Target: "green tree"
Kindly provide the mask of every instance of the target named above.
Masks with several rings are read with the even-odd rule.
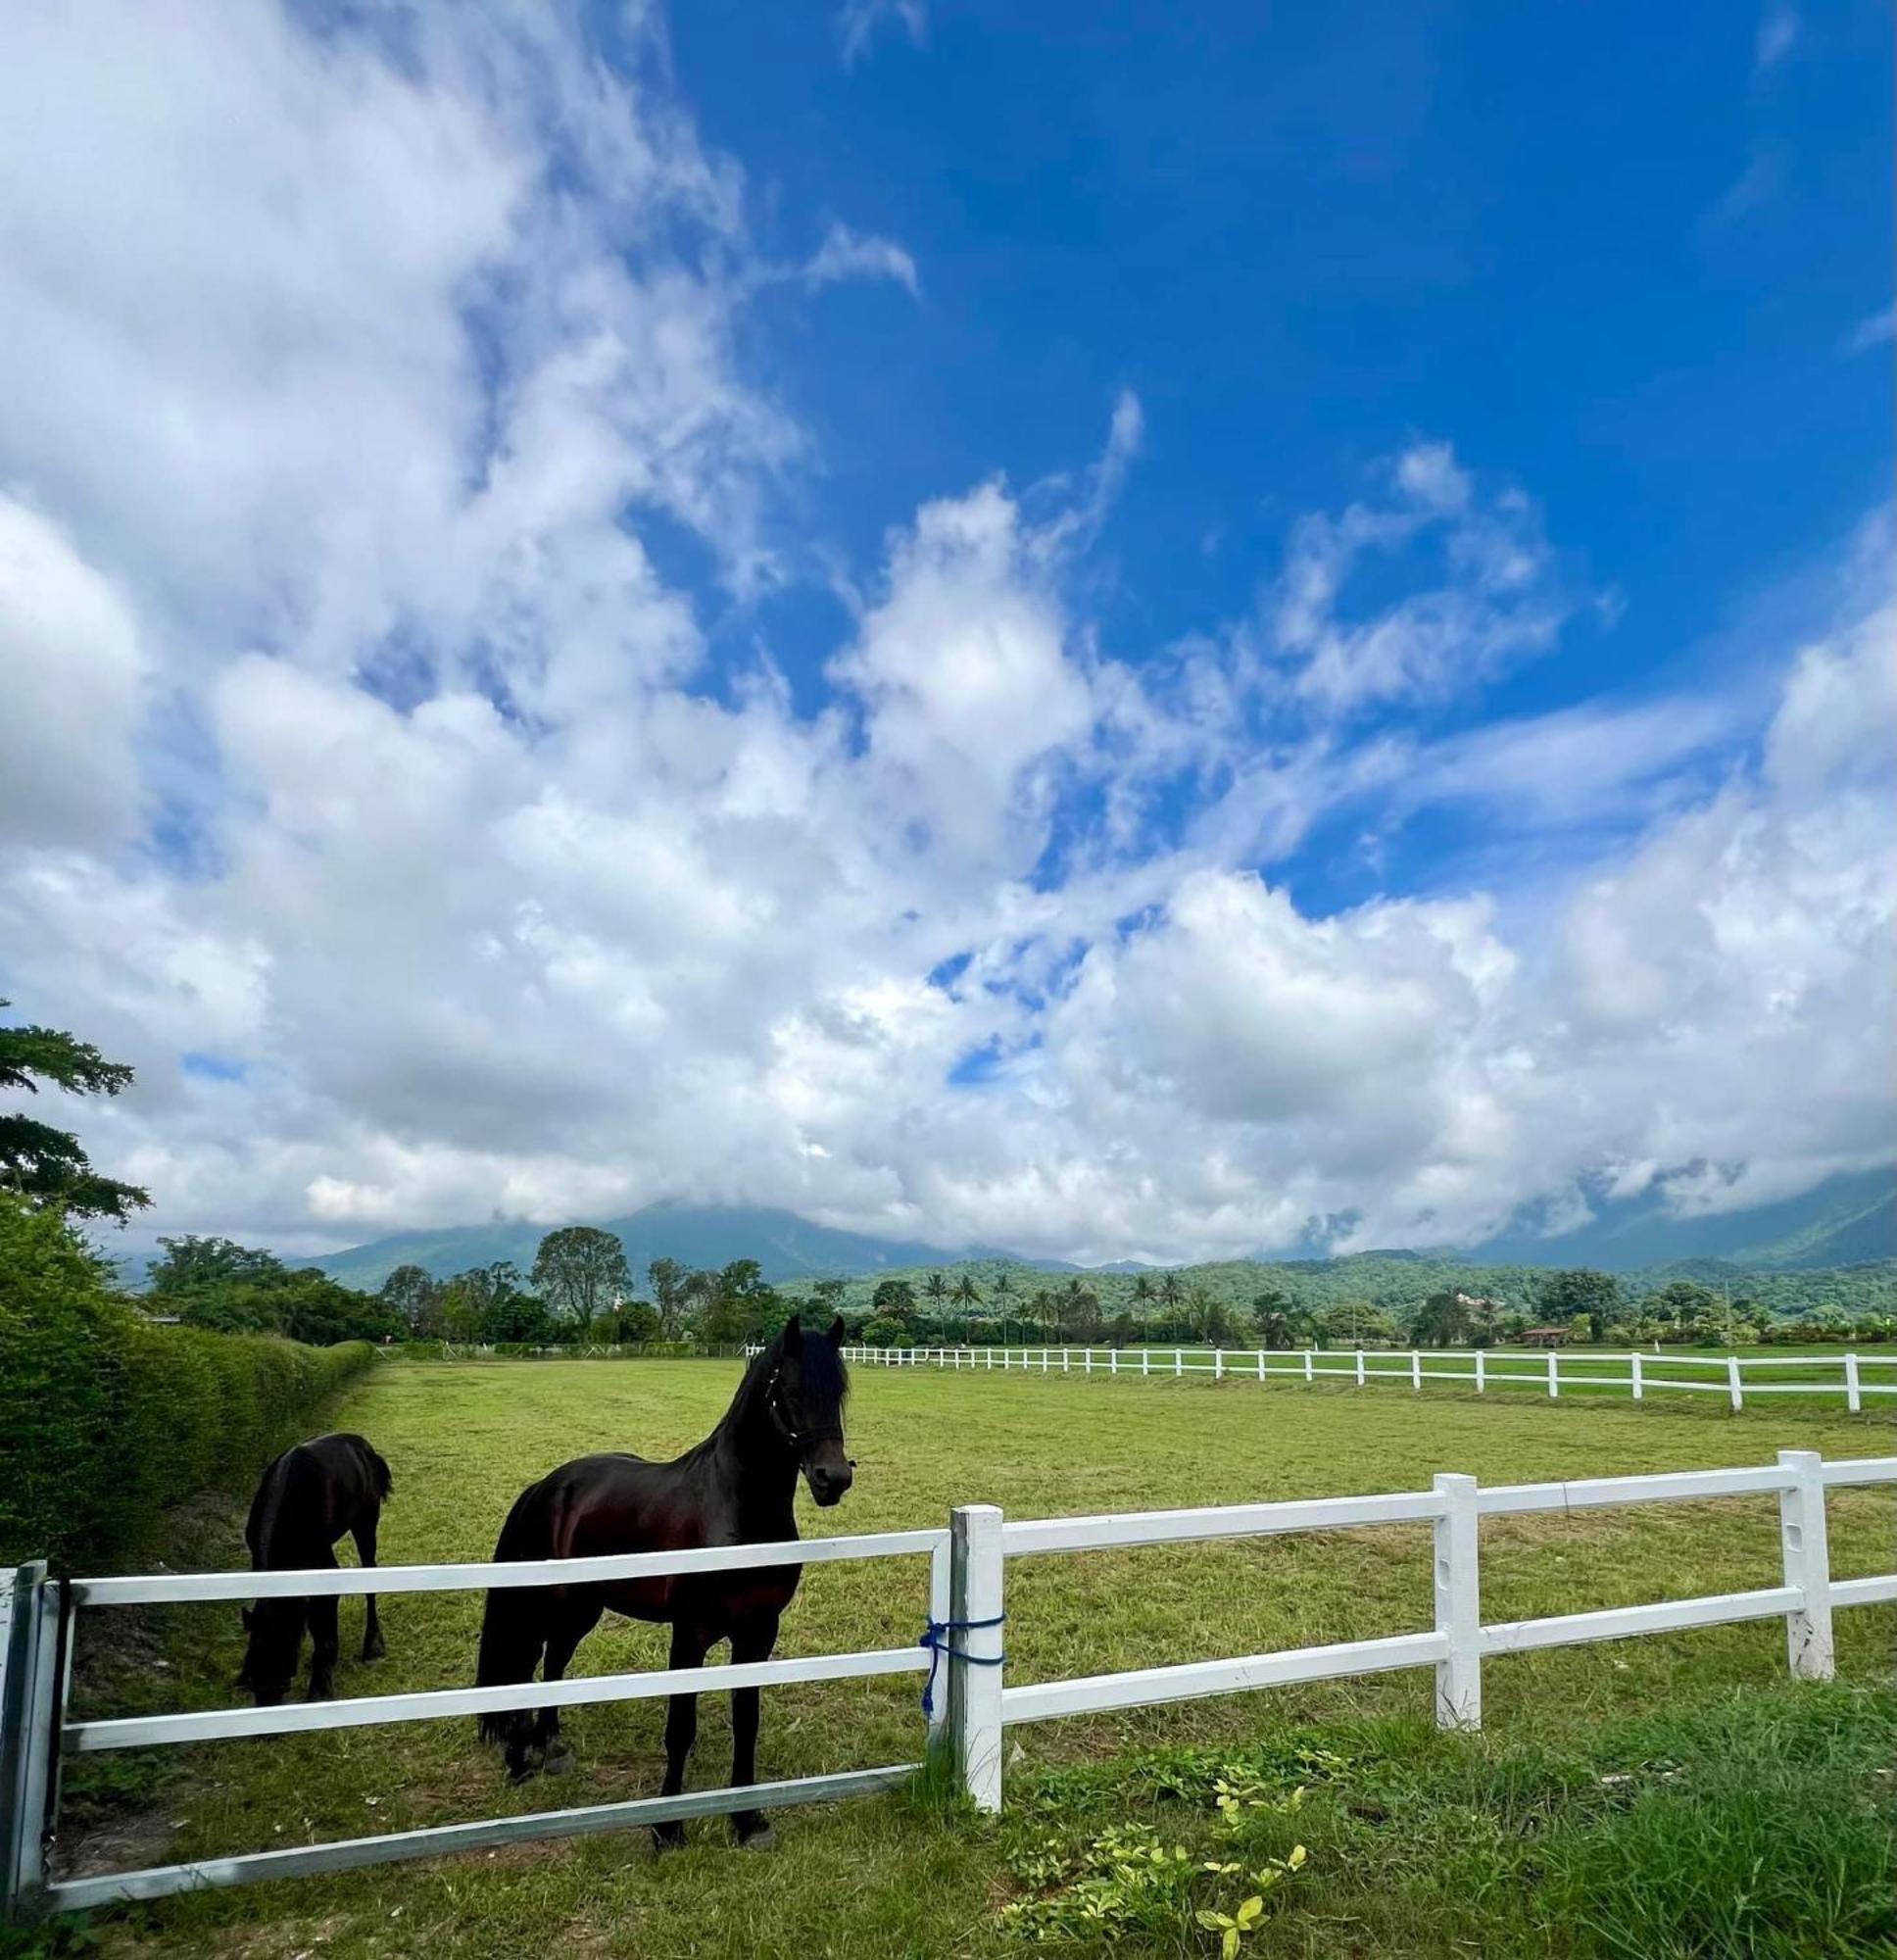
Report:
[[[1056,1302],[1059,1320],[1063,1331],[1089,1345],[1099,1335],[1102,1325],[1102,1312],[1097,1295],[1077,1275],[1068,1280]]]
[[[952,1293],[951,1284],[944,1272],[937,1270],[930,1273],[924,1283],[923,1292],[939,1315]]]
[[[425,1326],[440,1292],[440,1284],[421,1266],[412,1263],[398,1266],[384,1280],[377,1297],[400,1320],[410,1332],[418,1332]]]
[[[778,1304],[777,1293],[763,1280],[760,1264],[752,1258],[731,1261],[714,1276],[703,1323],[704,1336],[709,1342],[734,1345],[755,1339],[765,1328]]]
[[[1252,1317],[1256,1337],[1266,1348],[1288,1348],[1295,1345],[1299,1337],[1300,1323],[1304,1319],[1289,1295],[1277,1288],[1269,1288],[1252,1298]]]
[[[1343,1300],[1324,1309],[1317,1317],[1322,1336],[1328,1344],[1348,1348],[1394,1343],[1397,1331],[1393,1319],[1386,1310],[1365,1300],[1352,1298]]]
[[[679,1340],[690,1304],[689,1273],[676,1259],[658,1256],[649,1263],[648,1275],[658,1324],[658,1338],[668,1342]]]
[[[979,1286],[971,1274],[964,1272],[958,1277],[953,1289],[953,1299],[964,1315],[972,1317],[975,1308],[981,1304],[982,1297]]]
[[[150,1206],[147,1190],[99,1175],[74,1135],[17,1112],[0,1114],[0,1188],[17,1192],[32,1203],[53,1206],[70,1215],[112,1218],[123,1223],[129,1211]],[[0,1027],[0,1090],[22,1090],[35,1095],[42,1081],[76,1096],[99,1094],[115,1097],[134,1079],[131,1066],[106,1060],[96,1048],[61,1031],[31,1025]]]
[[[1602,1325],[1618,1316],[1622,1305],[1619,1282],[1613,1275],[1587,1269],[1573,1269],[1544,1273],[1536,1284],[1534,1296],[1535,1311],[1547,1325],[1567,1323],[1584,1315]]]
[[[1186,1296],[1186,1285],[1182,1274],[1176,1268],[1164,1271],[1157,1284],[1157,1293],[1169,1322],[1176,1332],[1181,1317]]]
[[[1009,1316],[1013,1305],[1015,1284],[1012,1275],[1005,1267],[997,1274],[991,1288],[991,1298],[1000,1320],[1003,1346],[1006,1342]]]
[[[1414,1345],[1443,1348],[1464,1345],[1474,1333],[1476,1318],[1471,1306],[1454,1290],[1443,1290],[1430,1295],[1415,1311],[1409,1326],[1409,1337]]]
[[[1157,1291],[1149,1274],[1143,1272],[1135,1277],[1132,1288],[1132,1296],[1139,1318],[1143,1336],[1149,1338],[1151,1311]]]
[[[531,1273],[533,1288],[556,1316],[585,1326],[602,1311],[617,1303],[633,1290],[623,1245],[615,1234],[595,1227],[575,1226],[552,1232],[542,1239]]]
[[[357,1339],[380,1340],[404,1331],[406,1325],[390,1301],[346,1288],[316,1267],[288,1268],[268,1250],[245,1247],[225,1238],[185,1235],[160,1239],[165,1255],[148,1269],[146,1300],[156,1312],[175,1314],[183,1323],[227,1333],[273,1332],[316,1346]]]
[[[871,1301],[875,1316],[900,1320],[906,1325],[913,1323],[917,1304],[913,1287],[905,1279],[888,1278],[879,1282],[873,1292]]]

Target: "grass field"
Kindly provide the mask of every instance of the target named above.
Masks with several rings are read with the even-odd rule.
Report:
[[[1217,1951],[1189,1913],[1296,1839],[1311,1847],[1246,1952],[1897,1952],[1897,1927],[1839,1897],[1887,1898],[1897,1699],[1890,1691],[1897,1611],[1841,1613],[1837,1690],[1784,1690],[1783,1631],[1775,1622],[1489,1662],[1484,1738],[1440,1740],[1427,1731],[1428,1671],[1010,1731],[1009,1813],[982,1824],[902,1796],[783,1814],[774,1855],[734,1854],[719,1824],[693,1826],[690,1849],[662,1862],[631,1836],[182,1898],[96,1923],[105,1952],[194,1955],[520,1954],[990,1955],[1024,1950],[1005,1905],[1069,1897],[1127,1914],[1120,1952]],[[1707,1396],[1657,1406],[1283,1388],[1203,1378],[1110,1383],[863,1368],[851,1410],[858,1484],[840,1511],[803,1514],[804,1530],[853,1532],[942,1523],[953,1501],[995,1501],[1015,1517],[1418,1488],[1439,1469],[1522,1481],[1768,1461],[1785,1444],[1847,1456],[1897,1452],[1897,1422],[1785,1399],[1733,1417]],[[510,1791],[463,1721],[224,1744],[73,1765],[66,1846],[88,1865],[138,1864],[652,1792],[660,1769],[658,1703],[571,1711],[577,1773]],[[1431,1621],[1428,1531],[1394,1527],[1322,1537],[1025,1560],[1009,1569],[1009,1679],[1016,1682],[1402,1631]],[[381,1550],[386,1562],[484,1559],[516,1490],[557,1462],[594,1448],[679,1449],[717,1419],[736,1377],[732,1362],[391,1365],[354,1391],[334,1424],[365,1431],[395,1466]],[[1777,1583],[1775,1505],[1739,1499],[1485,1525],[1484,1615],[1512,1618]],[[234,1610],[194,1607],[106,1626],[80,1655],[79,1713],[225,1703],[241,1652]],[[915,1682],[905,1679],[774,1690],[766,1696],[760,1775],[789,1776],[905,1759],[920,1746]],[[813,1568],[785,1624],[787,1653],[903,1644],[921,1630],[927,1577],[921,1562]],[[470,1679],[479,1595],[435,1594],[389,1601],[386,1661],[341,1671],[342,1693],[458,1685]],[[1087,1851],[1103,1830],[1150,1826],[1240,1873],[1197,1877],[1185,1905],[1154,1879],[1115,1905],[1114,1849]],[[1833,1570],[1841,1577],[1891,1568],[1897,1531],[1887,1491],[1832,1496]],[[662,1665],[662,1633],[609,1621],[580,1650],[582,1673]],[[239,1508],[222,1505],[182,1522],[172,1563],[240,1564]],[[1588,1920],[1615,1857],[1638,1855],[1678,1881]],[[1229,1759],[1254,1786],[1228,1844],[1211,1805],[1211,1769]],[[705,1701],[694,1785],[725,1780],[723,1699]],[[1666,1944],[1671,1922],[1640,1925],[1677,1891],[1697,1944]],[[1709,1935],[1701,1922],[1731,1889],[1754,1901]],[[1715,1829],[1708,1790],[1737,1791]],[[361,1620],[344,1602],[345,1654]],[[1110,1876],[1088,1892],[1088,1858]]]

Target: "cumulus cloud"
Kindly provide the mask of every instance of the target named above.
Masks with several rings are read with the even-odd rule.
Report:
[[[1064,480],[956,483],[893,521],[810,706],[769,665],[712,667],[701,608],[641,541],[654,512],[702,538],[726,600],[785,575],[781,486],[813,463],[812,442],[744,360],[750,299],[772,274],[747,237],[743,175],[701,143],[657,56],[608,65],[563,11],[426,10],[323,31],[261,0],[237,8],[35,13],[0,74],[0,631],[10,694],[0,724],[0,990],[139,1065],[135,1091],[82,1119],[97,1158],[157,1191],[162,1228],[229,1230],[302,1248],[499,1212],[552,1222],[675,1198],[780,1203],[855,1228],[1086,1256],[1172,1256],[1290,1245],[1318,1218],[1348,1244],[1466,1238],[1603,1173],[1695,1208],[1791,1190],[1888,1146],[1891,767],[1874,735],[1893,681],[1890,612],[1864,603],[1788,650],[1769,723],[1743,700],[1609,704],[1446,736],[1430,717],[1554,644],[1581,596],[1529,498],[1428,441],[1396,455],[1358,503],[1298,521],[1252,615],[1161,650],[1105,647],[1077,573],[1138,460],[1145,418],[1131,391],[1114,403],[1101,454]],[[1478,890],[1379,898],[1326,918],[1298,908],[1283,860],[1318,820],[1354,808],[1384,825],[1473,801],[1492,828],[1575,833],[1611,806],[1622,833],[1544,878],[1529,909]],[[839,227],[831,272],[903,277],[900,249]],[[107,73],[87,58],[104,32],[133,39]]]
[[[0,495],[0,672],[5,672],[5,712],[0,714],[0,833],[24,844],[93,846],[122,841],[132,826],[139,790],[131,740],[140,716],[145,662],[136,623],[119,592],[79,556],[57,526],[25,505]]]

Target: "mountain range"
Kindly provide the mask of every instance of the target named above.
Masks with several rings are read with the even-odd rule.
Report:
[[[1470,1263],[1568,1267],[1585,1265],[1622,1273],[1711,1262],[1757,1273],[1806,1271],[1897,1258],[1897,1179],[1886,1169],[1832,1178],[1801,1198],[1717,1216],[1682,1218],[1670,1215],[1657,1200],[1600,1201],[1587,1225],[1559,1234],[1536,1231],[1532,1213],[1481,1245],[1455,1249],[1452,1256]],[[1055,1273],[1079,1270],[1060,1261],[1026,1259],[989,1247],[943,1248],[916,1241],[889,1240],[822,1226],[786,1211],[755,1207],[663,1204],[597,1223],[620,1237],[635,1274],[661,1255],[695,1268],[720,1266],[740,1256],[758,1259],[766,1278],[776,1284],[980,1261],[1003,1261]],[[304,1261],[354,1287],[373,1290],[398,1265],[415,1263],[440,1278],[504,1259],[528,1269],[548,1225],[497,1220],[488,1224],[403,1233]],[[1104,1271],[1137,1272],[1138,1265],[1122,1261]],[[1261,1263],[1282,1263],[1286,1255],[1258,1254]]]

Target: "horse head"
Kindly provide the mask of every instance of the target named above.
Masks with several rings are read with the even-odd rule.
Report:
[[[275,1706],[284,1700],[298,1666],[307,1607],[303,1599],[266,1599],[241,1610],[242,1623],[248,1639],[246,1656],[236,1686],[251,1690],[258,1706]]]
[[[773,1360],[767,1408],[781,1438],[796,1453],[813,1497],[822,1508],[836,1504],[851,1486],[854,1463],[846,1454],[842,1412],[849,1383],[841,1352],[845,1332],[840,1315],[825,1335],[806,1334],[795,1314],[780,1335]]]

